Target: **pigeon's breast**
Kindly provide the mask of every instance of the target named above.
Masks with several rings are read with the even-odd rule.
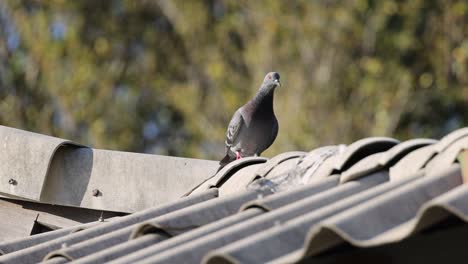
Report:
[[[276,117],[272,114],[267,118],[259,118],[251,120],[250,124],[247,125],[242,136],[243,140],[241,143],[241,152],[246,156],[251,156],[256,154],[260,154],[271,145],[275,138],[276,138],[278,125]]]

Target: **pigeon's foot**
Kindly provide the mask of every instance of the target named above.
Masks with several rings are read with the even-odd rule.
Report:
[[[235,152],[236,156],[236,160],[238,160],[242,158],[239,152],[237,151]]]

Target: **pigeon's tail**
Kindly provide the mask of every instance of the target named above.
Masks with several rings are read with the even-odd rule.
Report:
[[[190,191],[186,193],[181,197],[189,196],[193,191],[199,187],[204,183],[212,178],[223,168],[228,164],[236,159],[231,157],[227,154],[226,155],[219,163],[220,165],[216,172],[212,175],[190,190]]]
[[[220,165],[220,169],[219,167],[218,171],[222,169],[225,166],[236,159],[237,158],[229,156],[229,154],[225,154],[227,155],[219,162]]]

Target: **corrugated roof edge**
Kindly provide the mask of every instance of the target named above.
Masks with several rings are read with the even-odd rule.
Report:
[[[255,236],[255,238],[245,239],[215,250],[204,257],[204,263],[233,263],[257,261],[255,262],[294,263],[307,257],[321,253],[344,242],[347,242],[359,247],[369,247],[399,241],[422,229],[426,228],[444,217],[432,218],[433,211],[435,206],[443,207],[448,215],[455,214],[462,216],[462,220],[467,221],[468,206],[462,202],[468,199],[468,186],[461,185],[460,168],[456,164],[437,175],[412,177],[383,185],[359,194],[347,201],[338,202],[335,207],[339,204],[348,203],[354,200],[363,198],[372,193],[376,193],[379,189],[392,186],[396,184],[400,186],[394,191],[359,203],[350,210],[343,211],[326,218],[320,217],[319,210],[306,217],[301,217],[269,230]],[[412,203],[411,208],[418,208],[416,215],[410,218],[409,222],[395,223],[373,219],[372,223],[382,225],[391,225],[383,229],[384,233],[369,234],[378,230],[375,225],[369,230],[360,228],[361,232],[346,230],[342,230],[344,224],[350,228],[357,228],[361,225],[355,221],[366,222],[361,218],[384,217],[379,211],[398,203],[406,196]],[[407,215],[394,218],[399,221],[412,215],[412,209],[399,210]],[[262,249],[269,254],[258,254],[258,248],[251,245],[261,245]],[[398,224],[397,228],[403,228],[404,232],[393,232],[394,224]],[[297,235],[304,231],[306,236],[304,241]],[[296,239],[294,245],[290,244],[293,235]],[[361,238],[371,235],[371,240]],[[387,233],[392,236],[382,238]],[[288,241],[290,242],[277,244],[281,241]],[[377,235],[378,239],[374,239],[373,235]],[[389,212],[391,216],[396,212]],[[369,210],[375,210],[371,214]],[[420,208],[418,205],[423,202]],[[411,180],[408,185],[407,180]],[[334,208],[325,208],[331,210]],[[355,216],[359,213],[359,217]]]
[[[0,243],[0,249],[1,255],[7,254],[16,251],[27,248],[33,245],[46,242],[53,239],[68,235],[72,233],[81,231],[94,226],[104,223],[104,221],[97,221],[88,223],[81,225],[65,228],[43,233],[28,237],[12,240]],[[112,219],[106,219],[105,222],[112,221]]]
[[[62,237],[56,238],[46,242],[32,245],[29,247],[0,256],[0,263],[22,263],[39,262],[51,251],[60,249],[63,244],[72,245],[101,235],[113,231],[126,227],[156,216],[165,214],[201,202],[218,197],[218,193],[217,189],[211,189],[211,190],[193,196],[180,199],[170,203],[153,208],[147,209],[143,211],[135,213],[119,219],[78,232]]]
[[[468,223],[468,211],[463,211],[456,207],[450,206],[449,202],[443,202],[446,196],[452,197],[454,195],[453,191],[459,192],[463,192],[467,199],[468,197],[468,186],[464,185],[461,185],[435,198],[422,205],[415,217],[407,223],[406,232],[402,232],[399,236],[387,240],[386,242],[370,243],[366,241],[361,241],[352,237],[338,229],[334,226],[320,225],[310,230],[307,236],[303,252],[297,261],[308,256],[319,254],[330,247],[324,247],[323,239],[335,243],[347,242],[358,247],[371,247],[396,242],[406,238],[415,233],[429,227],[431,225],[435,224],[444,217],[451,215],[455,216]],[[447,174],[460,174],[460,169],[458,165],[453,165],[453,166],[444,171],[439,173],[439,175]],[[436,219],[431,219],[438,210],[443,210],[445,214],[444,216],[438,215]],[[320,246],[317,245],[318,241],[321,241]]]

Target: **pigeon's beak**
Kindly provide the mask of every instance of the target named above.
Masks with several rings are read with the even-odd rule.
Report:
[[[275,79],[275,84],[276,82],[277,86],[281,86],[280,87],[282,86],[279,80],[280,79]]]

